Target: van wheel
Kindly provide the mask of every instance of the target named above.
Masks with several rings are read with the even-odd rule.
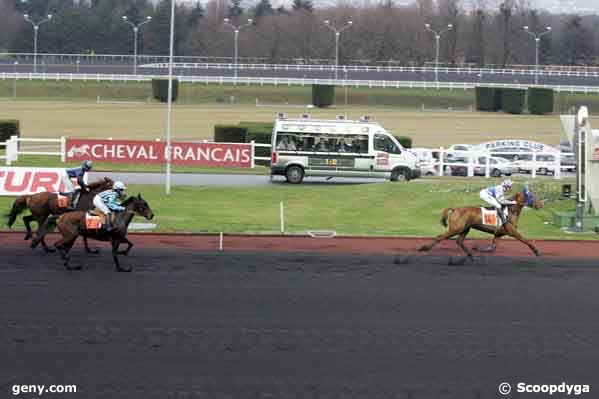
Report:
[[[493,169],[491,173],[491,176],[494,177],[501,177],[501,171],[498,169]]]
[[[391,181],[395,182],[397,181],[404,182],[409,180],[409,170],[404,168],[400,168],[392,171],[390,179]]]
[[[298,166],[291,166],[286,169],[286,174],[285,174],[287,182],[293,184],[298,184],[302,182],[304,177],[304,172],[302,168]]]

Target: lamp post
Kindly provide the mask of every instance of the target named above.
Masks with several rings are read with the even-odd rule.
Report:
[[[24,20],[32,24],[34,31],[34,73],[37,73],[37,55],[38,39],[39,27],[44,23],[48,22],[53,18],[52,14],[47,14],[47,17],[36,23],[31,18],[30,20],[29,14],[24,14]]]
[[[241,29],[251,26],[253,22],[253,19],[248,19],[246,24],[238,25],[234,25],[231,23],[229,18],[224,18],[224,25],[229,27],[233,29],[234,35],[234,76],[236,81],[238,74],[238,43],[239,33]]]
[[[172,116],[172,104],[173,82],[173,70],[174,48],[174,35],[175,13],[175,0],[171,0],[170,32],[169,49],[168,83],[168,87],[166,134],[166,146],[165,150],[166,154],[166,166],[165,191],[166,195],[170,195],[171,191],[171,163],[172,159],[171,140]]]
[[[150,22],[152,18],[151,16],[147,16],[145,20],[137,25],[133,23],[129,20],[127,16],[122,16],[123,21],[131,26],[133,30],[134,34],[134,73],[136,76],[137,72],[137,64],[138,42],[138,33],[140,28],[145,24]]]
[[[432,29],[430,24],[426,23],[428,24],[425,24],[425,29],[430,32],[434,34],[436,42],[435,61],[435,81],[438,82],[438,75],[439,59],[439,55],[440,39],[443,34],[453,29],[453,24],[448,24],[446,29],[444,29],[440,31],[436,31]]]
[[[523,26],[524,31],[533,37],[535,41],[535,85],[539,84],[538,83],[539,73],[539,53],[540,41],[542,37],[547,34],[551,33],[552,29],[552,26],[547,26],[543,32],[538,33],[530,31],[529,26]]]
[[[338,75],[339,51],[339,41],[341,32],[348,29],[353,25],[353,21],[349,20],[342,27],[338,29],[331,24],[330,20],[325,20],[324,23],[327,28],[334,32],[335,36],[335,68],[334,77],[337,81]]]

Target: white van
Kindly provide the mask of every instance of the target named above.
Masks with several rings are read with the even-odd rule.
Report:
[[[294,119],[289,119],[280,114],[275,121],[272,138],[271,175],[284,175],[289,183],[302,183],[304,176],[347,177],[376,177],[387,178],[393,181],[406,181],[420,176],[415,156],[403,148],[401,144],[379,124],[371,121],[369,117],[362,117],[359,121],[347,120],[341,117],[335,120],[322,120],[312,119],[307,115]]]

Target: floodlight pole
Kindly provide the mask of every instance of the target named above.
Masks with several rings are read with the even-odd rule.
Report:
[[[345,25],[338,29],[331,24],[330,20],[325,20],[324,23],[327,28],[334,32],[335,36],[335,66],[334,77],[336,81],[338,78],[339,53],[339,46],[340,34],[344,31],[350,28],[353,24],[352,20],[347,21]]]
[[[545,35],[551,33],[552,29],[552,26],[547,26],[544,32],[537,33],[530,31],[529,26],[523,26],[524,31],[534,38],[535,42],[535,85],[538,85],[539,77],[539,50],[541,38]]]
[[[238,74],[238,43],[239,33],[243,28],[251,26],[253,22],[253,19],[248,19],[246,24],[238,25],[234,25],[230,22],[229,18],[224,18],[224,25],[229,27],[233,29],[234,35],[234,74],[235,80],[237,80]]]
[[[446,29],[444,29],[438,32],[432,29],[430,24],[426,23],[428,24],[425,24],[425,29],[430,32],[434,34],[436,43],[435,60],[435,81],[438,82],[438,73],[439,61],[440,43],[440,39],[443,34],[453,29],[453,24],[448,24]]]
[[[166,146],[165,150],[166,154],[166,170],[165,189],[166,195],[170,195],[171,191],[171,155],[172,157],[171,141],[172,111],[173,76],[174,41],[175,6],[175,0],[171,0],[170,38],[168,77],[168,88],[167,111],[166,142]]]
[[[53,16],[52,14],[48,14],[46,18],[38,22],[37,23],[30,19],[29,15],[28,14],[24,14],[24,20],[32,24],[34,31],[34,73],[37,73],[37,64],[38,40],[39,26],[51,20]]]
[[[145,21],[136,25],[129,20],[127,16],[122,16],[123,21],[131,26],[134,33],[134,75],[138,74],[137,73],[137,65],[138,43],[138,36],[139,30],[143,25],[148,23],[152,20],[152,16],[147,16]]]

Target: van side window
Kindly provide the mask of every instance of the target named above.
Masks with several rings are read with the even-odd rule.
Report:
[[[297,151],[298,144],[297,146],[298,139],[295,134],[278,134],[277,139],[276,149],[278,150]]]
[[[393,154],[401,154],[401,150],[397,146],[391,139],[391,138],[386,135],[380,134],[376,134],[374,137],[374,149],[377,151],[381,151]]]

